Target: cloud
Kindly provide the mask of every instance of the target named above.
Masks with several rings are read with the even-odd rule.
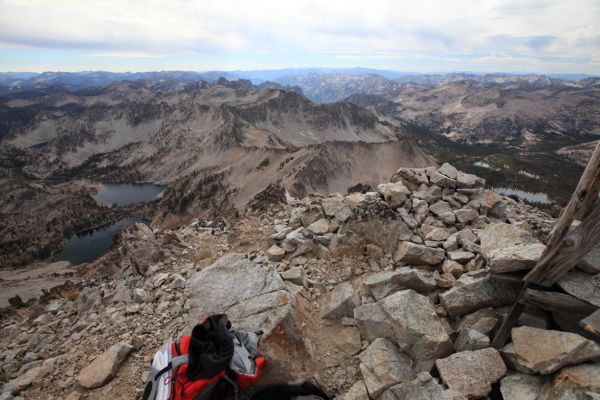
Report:
[[[277,58],[312,63],[316,60],[370,60],[385,59],[385,55],[401,55],[404,60],[427,59],[449,60],[456,56],[466,67],[477,65],[474,58],[459,57],[463,54],[488,56],[494,54],[518,54],[543,66],[544,58],[559,57],[573,60],[572,67],[592,69],[600,63],[600,2],[593,0],[556,1],[552,0],[453,0],[370,0],[331,0],[327,1],[309,0],[141,0],[133,1],[111,0],[0,0],[0,59],[4,48],[26,48],[30,50],[71,51],[78,56],[111,57],[127,59],[160,58],[175,64],[178,58],[193,57],[204,60],[226,60],[227,65],[255,63],[257,67],[268,67],[263,60]]]

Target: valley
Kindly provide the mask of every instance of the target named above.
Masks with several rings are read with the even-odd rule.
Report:
[[[369,186],[389,179],[399,167],[426,167],[448,161],[462,170],[484,177],[499,193],[517,196],[553,212],[566,203],[599,135],[600,86],[595,78],[572,81],[533,75],[378,75],[370,71],[363,73],[317,73],[286,75],[251,73],[232,81],[215,74],[180,73],[132,74],[52,74],[13,78],[1,76],[6,89],[0,98],[0,179],[4,185],[2,215],[6,222],[0,229],[0,265],[23,265],[34,260],[57,257],[73,234],[126,218],[145,218],[155,227],[176,227],[198,217],[234,216],[261,191],[275,183],[290,196],[303,197],[312,194],[344,193],[358,183]]]
[[[2,180],[7,188],[3,210],[7,223],[0,234],[3,265],[19,264],[36,258],[56,255],[73,233],[130,216],[148,218],[157,226],[183,223],[197,216],[231,215],[269,185],[278,181],[292,196],[304,196],[313,193],[345,192],[348,187],[360,182],[370,185],[389,178],[399,166],[424,167],[437,163],[435,159],[420,148],[407,126],[393,119],[381,118],[375,113],[350,103],[316,104],[296,93],[270,88],[259,88],[244,80],[230,81],[220,79],[211,84],[202,81],[189,84],[175,80],[167,82],[119,82],[95,89],[86,89],[77,94],[67,90],[22,101],[22,92],[5,98],[2,117],[9,129],[5,130],[0,145],[3,157]],[[117,200],[104,201],[105,189],[114,182],[151,182],[167,189],[153,202],[128,205]],[[39,215],[40,207],[52,208],[52,213],[58,213],[43,224],[25,215]],[[68,197],[75,190],[82,194],[74,195],[81,204],[61,204],[61,196]],[[27,205],[18,201],[19,196],[33,197]]]

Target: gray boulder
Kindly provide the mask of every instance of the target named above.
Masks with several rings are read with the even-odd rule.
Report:
[[[462,172],[461,170],[457,172],[456,184],[457,188],[482,188],[485,184],[485,179],[478,177],[478,176]]]
[[[343,202],[342,198],[326,198],[322,200],[322,205],[325,215],[329,217],[334,217],[339,223],[346,221],[352,212],[349,206]]]
[[[37,382],[47,374],[47,371],[41,366],[31,368],[24,373],[6,383],[2,388],[0,398],[12,399],[12,396],[18,396],[20,392],[26,389],[31,386]]]
[[[456,187],[456,180],[448,177],[444,175],[437,171],[436,171],[431,174],[430,179],[431,183],[440,186],[440,187],[452,189]]]
[[[413,265],[435,265],[444,261],[446,253],[443,249],[437,248],[433,248],[426,246],[417,244],[407,241],[402,241],[399,245],[394,255],[394,261],[398,262],[402,262]]]
[[[479,238],[481,243],[480,247],[483,255],[487,257],[490,252],[494,250],[503,249],[518,245],[538,244],[541,242],[531,235],[532,234],[512,224],[500,223],[488,225],[485,229],[478,229],[473,231]]]
[[[455,167],[448,163],[443,163],[437,171],[438,172],[452,179],[457,179],[458,174],[458,170]]]
[[[519,245],[493,250],[487,253],[487,261],[493,273],[503,273],[527,270],[533,268],[545,249],[545,245],[541,243],[531,243],[533,244]]]
[[[414,200],[413,198],[412,208],[412,212],[416,221],[420,223],[422,223],[429,214],[429,207],[427,202],[426,201],[415,198]]]
[[[312,235],[322,235],[328,232],[329,230],[329,222],[326,218],[322,218],[310,224],[307,228],[309,230],[314,234]]]
[[[347,282],[343,283],[339,284],[331,291],[324,296],[320,303],[321,305],[321,317],[327,319],[339,319],[343,317],[353,317],[354,308],[360,304],[360,299],[358,293],[355,292],[353,286]]]
[[[463,264],[475,258],[475,254],[471,253],[471,252],[460,250],[454,250],[456,251],[452,251],[448,252],[448,258],[452,261],[454,261]]]
[[[371,293],[376,300],[380,300],[397,291],[404,289],[412,289],[418,292],[423,293],[433,290],[436,286],[436,282],[430,273],[408,267],[404,267],[394,271],[384,271],[376,273],[365,278],[362,283],[365,288]]]
[[[507,369],[498,351],[492,348],[487,348],[481,350],[456,353],[444,359],[438,359],[435,364],[440,374],[441,379],[449,388],[454,393],[470,398],[481,398],[487,396],[491,390],[491,385],[501,379],[506,373]]]
[[[461,331],[458,337],[455,342],[455,347],[457,352],[469,350],[473,351],[482,349],[490,346],[490,338],[486,335],[476,330],[471,329]]]
[[[408,353],[417,363],[417,369],[423,371],[428,370],[436,359],[450,354],[453,350],[453,344],[436,313],[434,308],[428,298],[412,290],[403,290],[389,296],[379,302],[383,311],[388,315],[393,324],[396,340],[402,350]]]
[[[391,177],[390,181],[394,183],[399,182],[403,183],[406,186],[413,191],[417,190],[421,185],[425,184],[425,185],[429,184],[429,180],[426,173],[425,169],[405,168],[401,168]]]
[[[370,400],[365,384],[362,380],[355,383],[344,395],[341,400]]]
[[[377,398],[389,387],[402,382],[407,382],[415,379],[415,373],[412,367],[413,361],[405,354],[400,352],[395,344],[390,340],[383,338],[378,338],[371,343],[359,356],[360,362],[359,367],[361,371],[366,388],[371,398]]]
[[[445,390],[443,386],[427,372],[422,372],[412,381],[393,386],[384,392],[378,400],[446,400],[457,399],[453,396]]]
[[[598,307],[600,307],[600,274],[594,275],[584,272],[576,270],[572,270],[563,277],[557,284],[566,292],[574,296]]]
[[[120,366],[134,348],[128,343],[121,342],[114,345],[97,357],[87,366],[80,371],[78,378],[78,382],[81,387],[89,389],[100,387],[116,376]]]
[[[296,267],[292,267],[286,271],[281,274],[282,279],[283,279],[301,287],[308,288],[308,281],[305,273],[303,267],[298,266]]]
[[[553,400],[558,399],[575,400],[584,399],[595,400],[600,398],[600,379],[597,378],[600,376],[600,364],[594,363],[563,368],[542,389],[536,400]]]
[[[446,292],[440,294],[440,302],[447,312],[450,317],[455,317],[467,314],[484,307],[497,307],[512,304],[518,295],[521,286],[518,283],[496,280],[488,273],[484,271],[476,271],[464,274],[457,280],[455,286]]]
[[[338,231],[338,247],[345,246],[359,250],[366,244],[374,244],[382,248],[386,252],[391,252],[395,250],[398,244],[399,240],[409,240],[413,233],[411,230],[395,211],[391,209],[389,205],[383,201],[377,200],[367,200],[357,205],[354,209],[351,216],[341,225]]]
[[[359,306],[354,309],[354,319],[356,320],[358,328],[362,337],[363,338],[369,341],[373,341],[378,338],[386,338],[395,339],[393,323],[383,310],[379,303],[366,303]]]
[[[239,254],[231,253],[219,259],[209,266],[197,272],[189,279],[186,288],[186,296],[189,300],[189,321],[190,327],[204,316],[219,313],[227,313],[232,323],[237,329],[253,331],[262,330],[264,334],[261,340],[261,352],[269,360],[270,366],[261,380],[261,384],[276,384],[294,382],[311,377],[314,373],[314,348],[309,327],[312,323],[308,311],[311,307],[302,290],[290,292],[273,266],[260,264],[243,257]]]
[[[385,183],[377,186],[377,190],[388,204],[394,209],[400,207],[406,200],[411,193],[411,191],[403,185],[399,183]]]
[[[529,375],[511,371],[500,381],[500,390],[504,400],[537,400],[539,394],[547,379],[546,377],[537,375]]]
[[[456,217],[450,206],[448,202],[444,201],[439,201],[429,207],[429,210],[439,218],[446,224],[454,224],[456,220]]]
[[[528,370],[534,371],[541,374],[548,374],[568,365],[578,364],[588,360],[600,357],[600,345],[575,333],[540,329],[529,327],[518,327],[513,329],[511,333],[514,346],[515,357],[514,362]]]

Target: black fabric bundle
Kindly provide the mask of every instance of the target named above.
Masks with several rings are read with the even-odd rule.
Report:
[[[262,391],[254,395],[251,400],[290,400],[296,398],[316,399],[329,400],[329,398],[321,389],[309,382],[306,382],[299,386],[279,386],[270,388]]]
[[[193,380],[211,378],[228,367],[234,352],[234,345],[233,338],[230,332],[231,325],[226,314],[217,314],[209,317],[204,321],[193,328],[189,348],[189,358],[188,367],[186,372],[188,379]]]

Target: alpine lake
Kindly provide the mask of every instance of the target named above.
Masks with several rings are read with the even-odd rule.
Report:
[[[147,224],[150,222],[142,218],[129,216],[110,223],[74,234],[68,241],[63,249],[57,254],[57,259],[68,261],[74,265],[90,262],[104,255],[110,248],[116,236],[127,226],[139,222]],[[125,207],[144,202],[149,202],[157,199],[161,193],[165,190],[165,186],[148,183],[135,183],[126,182],[122,183],[103,183],[94,197],[99,204],[121,207]]]

